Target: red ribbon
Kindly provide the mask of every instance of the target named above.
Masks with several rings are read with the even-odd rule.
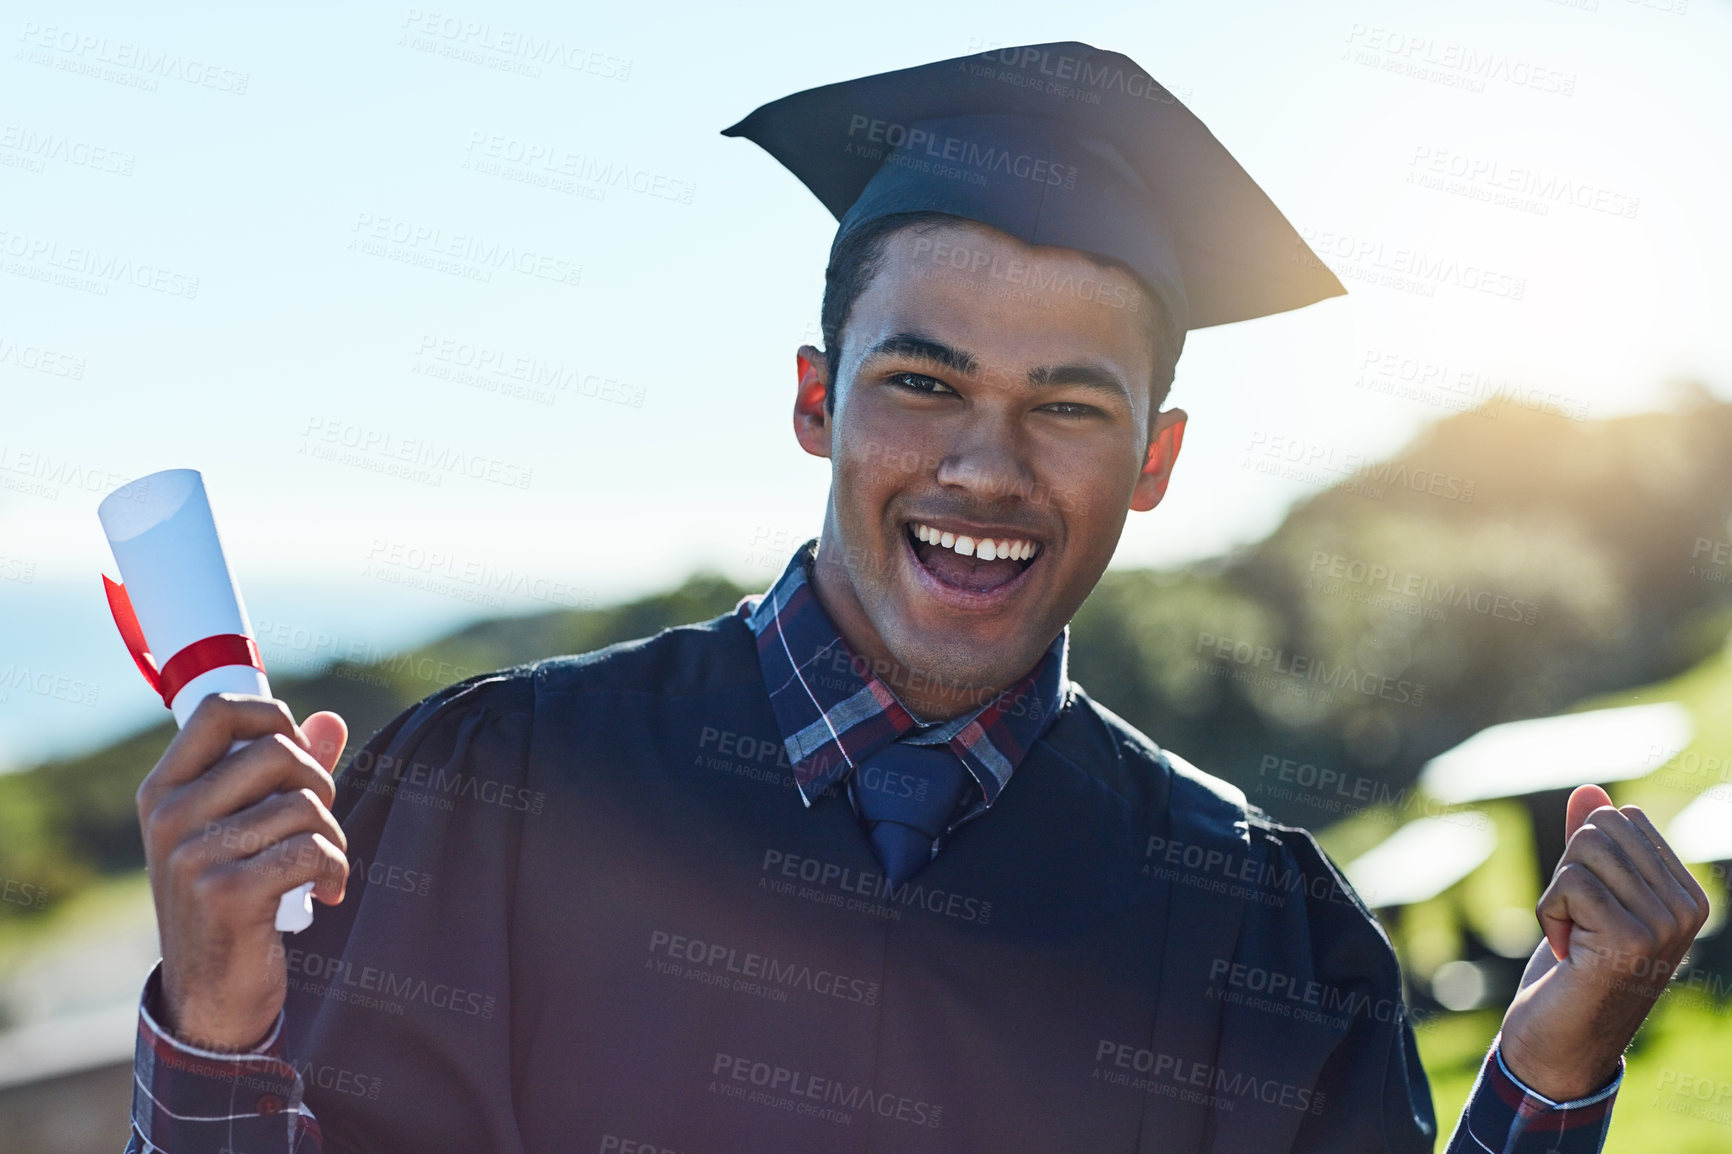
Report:
[[[146,641],[124,586],[103,575],[105,592],[111,612],[122,638],[145,680],[162,698],[165,706],[171,706],[176,695],[193,679],[212,669],[233,665],[248,666],[265,673],[261,656],[253,639],[243,634],[218,634],[196,641],[177,652],[159,669]]]

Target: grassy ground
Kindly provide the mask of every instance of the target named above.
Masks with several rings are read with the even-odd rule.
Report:
[[[148,880],[142,871],[100,882],[38,918],[0,924],[0,1029],[100,1008],[133,999],[158,952],[154,914]]]
[[[1666,996],[1626,1057],[1625,1080],[1619,1094],[1605,1154],[1721,1154],[1732,1149],[1732,1014],[1724,1003],[1715,1005],[1683,991]],[[1434,1105],[1442,1132],[1439,1147],[1459,1115],[1480,1064],[1501,1019],[1501,1011],[1490,1010],[1442,1017],[1427,1022],[1417,1031],[1422,1058],[1432,1085]]]

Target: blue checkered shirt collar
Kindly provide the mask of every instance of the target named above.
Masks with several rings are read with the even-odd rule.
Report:
[[[1068,626],[1060,632],[1030,672],[975,711],[948,721],[927,724],[915,716],[872,669],[870,661],[850,648],[820,604],[808,579],[817,544],[816,538],[798,549],[780,579],[760,598],[744,598],[737,609],[757,638],[760,666],[801,798],[808,806],[871,755],[894,740],[949,747],[960,758],[981,789],[970,815],[991,806],[1020,762],[1057,715],[1067,695]]]

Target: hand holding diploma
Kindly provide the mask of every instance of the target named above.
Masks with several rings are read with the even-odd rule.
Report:
[[[172,470],[142,478],[106,497],[99,511],[126,584],[107,583],[111,609],[141,670],[173,711],[181,730],[137,791],[138,809],[162,942],[165,1025],[194,1045],[223,1050],[249,1049],[267,1035],[287,994],[281,931],[302,929],[310,920],[309,893],[328,905],[341,901],[347,876],[346,838],[329,809],[334,799],[333,769],[347,739],[347,725],[333,712],[314,713],[299,727],[284,703],[272,698],[196,471]]]

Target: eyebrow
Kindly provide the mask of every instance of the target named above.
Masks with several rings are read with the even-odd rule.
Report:
[[[925,361],[968,376],[978,375],[979,363],[973,355],[921,334],[904,332],[893,335],[871,346],[861,364],[882,356],[903,356]]]
[[[862,365],[879,357],[902,356],[924,361],[967,376],[976,376],[979,372],[979,362],[972,354],[925,335],[912,332],[901,332],[893,335],[873,345],[862,360]],[[1134,403],[1129,389],[1118,375],[1100,366],[1083,363],[1069,363],[1053,366],[1041,366],[1030,370],[1027,378],[1031,388],[1054,387],[1070,385],[1117,395],[1128,404]]]
[[[1035,387],[1072,385],[1098,391],[1110,392],[1120,396],[1128,405],[1134,401],[1125,383],[1118,375],[1098,366],[1087,364],[1074,363],[1031,369],[1028,375],[1030,385]]]

